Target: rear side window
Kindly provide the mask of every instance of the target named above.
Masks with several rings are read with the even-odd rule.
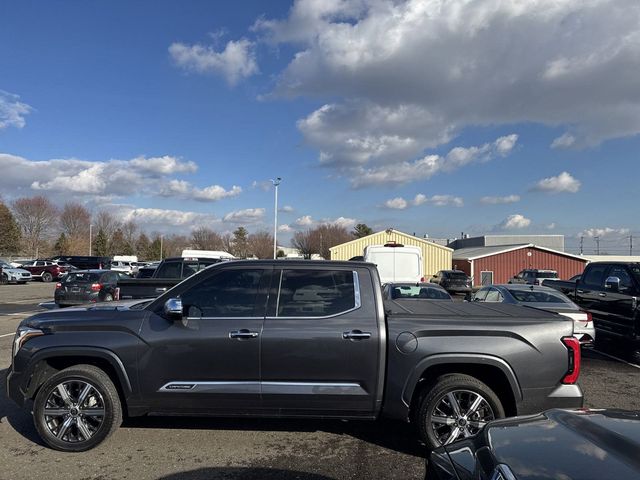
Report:
[[[181,262],[167,262],[158,267],[158,271],[156,277],[159,278],[175,278],[173,279],[181,278]]]
[[[94,283],[98,281],[100,277],[100,275],[96,273],[90,273],[85,272],[81,273],[70,273],[63,278],[62,283]]]
[[[488,290],[489,289],[483,288],[485,289],[481,289],[475,293],[474,298],[475,301],[484,301],[487,296]]]
[[[488,291],[485,301],[488,302],[500,302],[502,301],[502,297],[499,291],[495,289],[492,289]]]
[[[359,306],[359,299],[356,295],[356,283],[357,275],[352,271],[328,270],[282,270],[277,307],[277,317],[320,317],[336,315],[353,309]]]
[[[598,287],[602,287],[604,284],[604,276],[605,272],[610,265],[602,264],[600,265],[591,265],[588,269],[587,273],[582,278],[584,284],[589,286]]]

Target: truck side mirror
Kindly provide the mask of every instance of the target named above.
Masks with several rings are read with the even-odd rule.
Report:
[[[163,310],[166,317],[171,320],[183,320],[183,308],[181,299],[177,298],[170,298],[165,302]]]
[[[609,289],[613,292],[615,292],[619,291],[620,285],[620,277],[610,276],[605,281],[605,289]]]

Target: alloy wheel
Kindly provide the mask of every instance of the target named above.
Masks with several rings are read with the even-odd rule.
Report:
[[[429,425],[440,443],[446,445],[459,439],[469,437],[479,432],[486,423],[496,418],[493,410],[485,398],[478,393],[470,390],[455,390],[442,395],[435,403],[433,408],[428,417]]]
[[[49,432],[59,440],[70,443],[84,442],[90,439],[100,428],[103,423],[105,414],[105,404],[101,393],[90,383],[80,380],[69,380],[61,383],[51,390],[46,400],[43,412],[44,422]]]

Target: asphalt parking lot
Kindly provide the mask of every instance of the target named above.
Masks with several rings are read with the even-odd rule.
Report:
[[[360,422],[233,419],[147,418],[128,420],[104,445],[86,453],[74,454],[56,452],[43,446],[39,440],[28,412],[22,410],[7,399],[3,380],[0,389],[0,479],[68,478],[73,479],[233,479],[237,478],[318,480],[325,479],[418,479],[424,476],[424,449],[415,441],[410,427],[401,423],[384,421],[372,423]],[[586,352],[580,383],[585,393],[586,406],[596,408],[619,408],[640,410],[640,364],[627,346],[605,340],[598,345],[606,354],[621,357],[620,361],[597,352]],[[38,309],[38,303],[52,299],[54,284],[35,283],[28,285],[0,285],[0,375],[3,379],[10,364],[11,341],[18,322]]]

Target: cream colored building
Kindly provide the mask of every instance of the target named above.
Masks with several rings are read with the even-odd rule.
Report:
[[[416,246],[422,249],[423,255],[423,270],[426,280],[440,270],[452,269],[452,257],[453,249],[438,244],[431,241],[417,237],[392,229],[388,229],[383,231],[342,244],[330,248],[331,260],[348,260],[354,257],[363,255],[364,247],[372,245],[382,245],[393,242],[404,245]]]

